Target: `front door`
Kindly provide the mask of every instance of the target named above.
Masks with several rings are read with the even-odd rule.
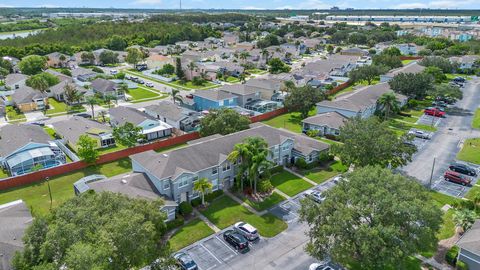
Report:
[[[182,193],[179,195],[181,195],[180,198],[180,203],[186,201],[187,201],[187,192]]]

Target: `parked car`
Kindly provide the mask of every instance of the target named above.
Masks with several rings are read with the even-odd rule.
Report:
[[[139,71],[143,71],[148,69],[148,68],[147,64],[137,64],[136,66],[136,70]]]
[[[249,245],[248,241],[244,236],[237,232],[233,230],[228,230],[224,232],[223,236],[224,240],[228,243],[238,251],[242,253],[245,253],[249,251]]]
[[[247,223],[243,222],[239,222],[234,225],[235,232],[236,231],[242,235],[248,240],[251,241],[255,241],[259,239],[259,235],[257,229],[251,225]]]
[[[444,175],[444,180],[452,182],[466,186],[472,185],[471,184],[471,178],[460,173],[449,170],[447,170]]]
[[[153,88],[154,86],[154,84],[150,82],[148,82],[144,84],[148,87],[149,87]]]
[[[459,77],[456,77],[452,80],[455,82],[459,82],[463,83],[467,81],[466,80],[464,77],[457,76]]]
[[[320,262],[318,263],[314,263],[309,266],[309,270],[342,270],[343,268],[339,265],[335,263],[329,262],[328,263],[324,262]]]
[[[188,94],[187,93],[186,98],[191,99],[193,99],[193,94]]]
[[[187,254],[183,252],[178,252],[173,256],[182,270],[198,270],[198,267],[194,260]]]
[[[430,133],[418,130],[411,130],[407,133],[410,135],[412,135],[418,138],[424,139],[428,140],[431,139],[431,135]]]
[[[110,69],[110,74],[113,75],[117,75],[118,73],[118,71],[114,69],[112,69],[111,71]]]
[[[138,79],[137,82],[138,83],[143,85],[144,84],[146,83],[142,80],[140,79]]]
[[[456,172],[467,175],[472,176],[477,176],[477,174],[476,170],[464,164],[456,163],[454,163],[449,166],[449,168],[450,170]]]
[[[305,196],[308,198],[309,198],[318,203],[322,203],[325,199],[325,195],[324,197],[321,192],[312,190],[308,190],[305,192]]]
[[[92,117],[90,114],[86,113],[79,113],[74,115],[77,116],[89,119],[89,118],[93,118]]]
[[[39,126],[44,127],[45,126],[45,122],[41,121],[34,121],[36,122],[31,122],[30,124]]]
[[[430,108],[425,109],[424,112],[427,116],[428,115],[436,117],[445,117],[445,112],[437,108],[430,107]]]

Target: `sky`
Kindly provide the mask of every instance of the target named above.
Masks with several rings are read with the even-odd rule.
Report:
[[[388,8],[395,9],[425,8],[442,9],[480,9],[480,0],[227,0],[182,0],[182,7],[185,9],[247,9],[328,9],[333,6],[337,6],[341,8],[372,9],[384,9]],[[80,7],[103,8],[145,8],[168,9],[175,9],[179,7],[179,0],[0,0],[0,7]]]

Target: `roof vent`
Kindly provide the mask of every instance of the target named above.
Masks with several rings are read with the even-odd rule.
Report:
[[[162,154],[163,157],[168,157],[168,154]]]
[[[127,184],[127,180],[126,179],[122,179],[121,182],[123,184]]]

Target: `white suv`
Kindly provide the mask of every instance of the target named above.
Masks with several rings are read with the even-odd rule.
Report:
[[[234,229],[245,237],[250,241],[254,241],[258,239],[259,239],[259,235],[257,229],[251,225],[247,223],[243,222],[238,222],[234,225]]]

